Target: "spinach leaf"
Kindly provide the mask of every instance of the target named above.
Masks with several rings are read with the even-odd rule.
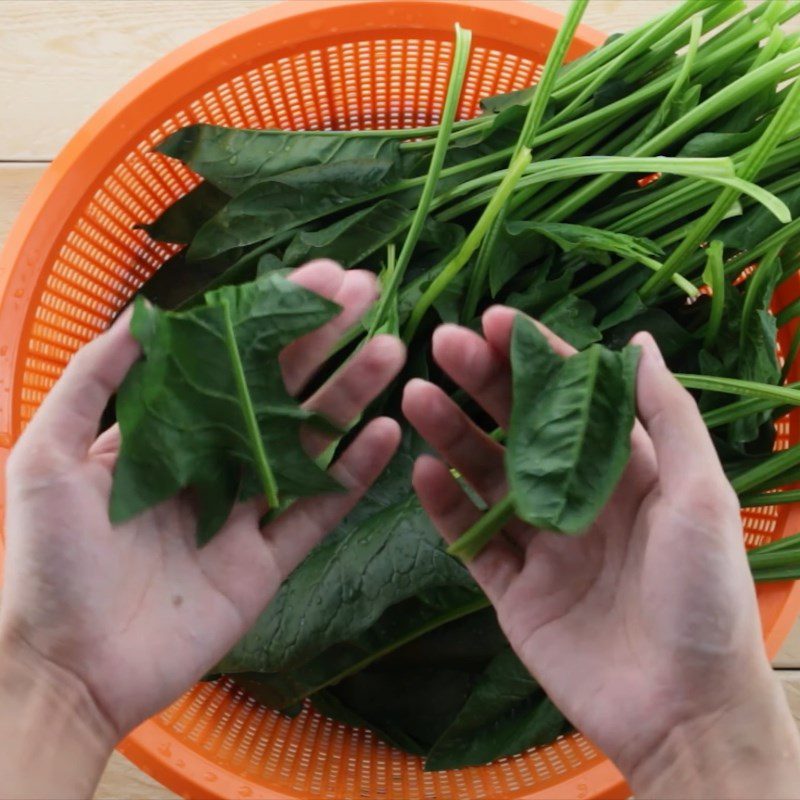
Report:
[[[574,295],[568,295],[547,310],[541,317],[542,322],[577,349],[581,350],[598,341],[602,338],[602,333],[593,323],[595,310],[591,303]]]
[[[721,239],[727,247],[743,250],[750,250],[776,232],[783,226],[760,205],[753,205],[745,210],[744,214],[740,216],[722,223],[718,231],[714,233],[714,238]],[[800,214],[800,186],[777,196],[788,206],[793,218]]]
[[[203,124],[196,124],[179,129],[157,145],[156,150],[164,155],[181,160],[208,182],[229,195],[238,195],[254,185],[283,173],[300,168],[328,165],[339,161],[368,160],[395,162],[399,157],[399,142],[391,137],[361,136],[351,133],[337,136],[326,133],[299,131],[237,129]]]
[[[537,87],[534,85],[525,88],[487,97],[481,99],[479,104],[482,111],[487,113],[498,114],[509,108],[516,107],[522,107],[521,115],[524,116],[528,105],[532,100]]]
[[[365,160],[337,161],[316,167],[304,167],[282,173],[252,186],[234,198],[213,217],[201,227],[190,246],[187,257],[190,261],[208,259],[235,248],[264,241],[275,235],[349,206],[398,180],[394,162],[386,160],[373,161]]]
[[[342,704],[362,718],[371,727],[386,730],[396,739],[398,731],[418,744],[418,753],[425,754],[456,717],[468,698],[477,675],[462,669],[417,669],[412,672],[370,668],[350,677],[328,690]]]
[[[235,260],[233,252],[213,259],[191,263],[187,263],[185,249],[171,257],[159,267],[158,271],[144,283],[138,294],[163,309],[176,309],[193,296],[203,293],[210,283],[227,271]]]
[[[134,226],[145,230],[151,238],[159,241],[184,244],[190,243],[200,227],[224,207],[230,199],[229,195],[207,182],[203,182],[171,205],[152,223]]]
[[[198,539],[204,543],[225,521],[235,500],[266,491],[270,476],[277,490],[292,497],[333,490],[337,485],[304,453],[299,440],[299,426],[310,417],[285,390],[277,357],[286,345],[336,316],[339,306],[277,275],[267,275],[250,284],[225,288],[207,295],[205,305],[186,312],[164,312],[138,299],[130,328],[142,347],[143,355],[127,376],[117,395],[117,412],[122,438],[111,494],[110,515],[115,524],[128,519],[188,487],[195,488],[199,507]]]
[[[250,630],[216,668],[217,672],[255,671],[276,672],[297,667],[336,643],[351,639],[372,626],[389,606],[412,597],[423,589],[436,586],[459,586],[468,588],[473,585],[466,571],[444,552],[440,537],[432,528],[427,516],[412,495],[355,524],[346,522],[319,544],[283,584],[275,598]],[[358,517],[364,516],[365,506],[359,509]]]
[[[747,130],[739,132],[706,132],[699,134],[688,141],[681,149],[678,154],[679,157],[714,157],[732,155],[756,141],[764,131],[769,121],[765,121]]]
[[[642,312],[631,316],[606,330],[603,341],[606,346],[612,349],[622,349],[637,331],[648,331],[654,338],[666,360],[670,360],[678,356],[688,347],[696,347],[699,343],[670,313],[660,308],[647,308]],[[631,306],[625,310],[625,315],[632,313],[637,304],[631,300]],[[614,322],[613,317],[608,323]]]
[[[501,290],[525,265],[533,262],[546,253],[549,248],[546,240],[539,231],[517,223],[507,223],[500,228],[497,237],[497,244],[494,250],[495,255],[489,266],[489,283],[491,295],[495,297]]]
[[[314,231],[299,231],[287,248],[283,259],[287,266],[293,267],[315,258],[331,258],[346,267],[355,266],[400,235],[410,222],[412,212],[392,200],[384,199],[369,207],[358,211],[324,228]]]
[[[545,694],[511,649],[507,647],[495,656],[478,680],[465,704],[453,722],[433,745],[424,765],[426,772],[481,765],[502,757],[520,753],[532,746],[549,743],[570,728],[569,724]]]
[[[608,266],[611,262],[609,253],[643,263],[653,262],[654,258],[663,254],[662,248],[654,242],[645,238],[569,223],[541,222],[512,222],[507,225],[510,235],[524,231],[541,234],[555,243],[565,252],[579,254],[591,262]]]
[[[344,678],[367,667],[376,660],[388,658],[393,663],[392,655],[408,641],[413,641],[430,630],[439,635],[443,626],[452,621],[475,614],[476,609],[484,608],[488,602],[477,590],[458,587],[441,587],[437,603],[425,602],[421,597],[404,600],[387,609],[373,625],[353,636],[337,642],[304,663],[294,665],[273,673],[258,672],[261,662],[253,661],[251,669],[242,669],[243,663],[239,662],[236,669],[222,665],[216,669],[230,674],[258,675],[260,702],[279,710],[292,707],[314,693],[339,682]]]
[[[531,316],[539,316],[551,306],[567,295],[573,280],[573,274],[566,270],[556,277],[550,277],[552,264],[555,260],[551,259],[536,265],[522,276],[528,281],[528,286],[522,291],[513,292],[506,298],[506,304]]]
[[[594,520],[610,497],[627,463],[630,452],[630,436],[635,416],[635,381],[639,348],[627,347],[616,353],[597,344],[565,360],[557,356],[533,322],[520,315],[514,322],[511,349],[512,381],[512,410],[506,449],[506,472],[517,515],[532,525],[571,534],[580,533]]]
[[[312,705],[319,713],[341,722],[352,727],[372,730],[384,741],[389,744],[414,755],[425,755],[426,748],[396,725],[389,722],[383,722],[379,723],[374,720],[368,721],[339,698],[333,690],[322,690],[311,697]]]
[[[336,643],[352,639],[372,626],[389,607],[434,587],[460,587],[477,592],[474,582],[459,562],[446,554],[442,541],[410,488],[410,475],[414,459],[421,450],[421,442],[413,435],[407,435],[398,453],[353,512],[309,554],[282,585],[276,596],[251,629],[218,665],[214,672],[279,672],[299,666]]]
[[[600,322],[598,326],[601,331],[606,331],[641,315],[647,311],[647,307],[636,292],[632,292],[611,312],[606,315]]]

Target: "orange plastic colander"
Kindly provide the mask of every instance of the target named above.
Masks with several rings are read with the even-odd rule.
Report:
[[[475,38],[458,115],[475,115],[479,98],[534,83],[561,18],[519,0],[357,0],[343,3],[294,0],[239,19],[189,43],[145,71],[102,107],[61,152],[31,195],[10,235],[0,262],[0,463],[75,351],[105,328],[114,314],[173,250],[132,229],[135,222],[153,218],[198,182],[190,171],[149,151],[155,143],[178,128],[196,121],[243,127],[321,128],[402,127],[430,124],[437,119],[446,91],[455,21],[472,30]],[[425,798],[592,798],[628,796],[619,772],[580,733],[481,768],[424,774],[420,759],[392,749],[369,733],[328,720],[308,708],[293,720],[260,706],[228,680],[196,686],[173,705],[135,730],[120,746],[121,751],[151,775],[182,795],[199,798],[380,798],[402,800]],[[777,584],[758,587],[767,650],[774,655],[800,609],[800,586]],[[749,546],[800,531],[800,506],[750,510],[744,515]],[[569,55],[573,58],[602,42],[604,35],[581,26]],[[779,447],[800,440],[797,413],[780,427]],[[780,305],[800,295],[800,278],[782,285]]]

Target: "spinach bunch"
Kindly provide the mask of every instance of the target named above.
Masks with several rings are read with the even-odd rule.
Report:
[[[782,364],[774,346],[778,327],[797,329],[800,300],[776,310],[776,290],[794,273],[800,234],[800,81],[800,45],[781,28],[800,7],[769,1],[749,8],[740,0],[685,0],[663,15],[567,64],[561,64],[587,2],[573,3],[536,87],[483,100],[481,116],[456,119],[470,48],[470,33],[458,27],[447,96],[438,125],[398,131],[258,131],[194,124],[169,135],[157,148],[162,157],[178,158],[198,175],[198,185],[156,219],[141,221],[146,235],[183,246],[140,290],[164,312],[139,303],[133,325],[146,353],[122,389],[118,409],[124,444],[114,490],[113,513],[120,520],[182,486],[194,486],[208,497],[199,532],[206,539],[235,499],[259,491],[279,493],[278,501],[320,490],[328,479],[302,456],[296,432],[302,416],[271,374],[253,383],[250,358],[263,367],[288,338],[322,323],[334,310],[281,280],[284,271],[320,254],[378,273],[383,291],[372,313],[344,337],[329,360],[328,375],[369,337],[386,330],[403,336],[413,353],[404,375],[437,379],[482,427],[491,423],[439,373],[427,346],[430,331],[442,320],[478,327],[480,313],[493,302],[505,303],[541,320],[581,352],[568,360],[557,359],[529,320],[517,319],[511,352],[514,387],[512,421],[505,437],[510,494],[454,546],[468,558],[510,514],[568,534],[580,533],[602,507],[627,460],[637,352],[625,345],[639,329],[651,332],[682,384],[694,391],[724,466],[745,507],[798,501],[799,492],[785,487],[800,479],[800,444],[774,452],[776,423],[800,401],[793,364],[800,345],[796,332]],[[293,714],[305,701],[338,720],[369,727],[385,740],[426,758],[428,770],[479,764],[552,740],[570,727],[510,651],[490,606],[457,557],[448,553],[410,489],[410,467],[424,445],[407,429],[399,453],[356,509],[294,571],[252,629],[216,667],[272,708]],[[800,547],[793,538],[751,552],[755,580],[800,578]],[[365,414],[398,413],[402,379]],[[203,438],[191,433],[202,420]]]

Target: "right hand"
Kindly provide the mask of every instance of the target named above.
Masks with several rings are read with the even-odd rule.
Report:
[[[737,498],[726,478],[696,404],[668,370],[652,337],[640,333],[633,340],[643,348],[637,382],[638,417],[632,440],[632,456],[618,488],[596,522],[580,537],[559,535],[512,521],[468,567],[496,608],[501,625],[516,653],[571,722],[600,746],[622,770],[637,793],[766,796],[782,792],[761,775],[754,786],[740,780],[726,792],[725,763],[736,761],[741,772],[747,755],[726,752],[722,744],[749,727],[760,741],[744,733],[743,748],[753,756],[780,742],[795,792],[800,791],[800,743],[764,653],[756,597],[746,558]],[[442,457],[420,456],[414,468],[414,485],[421,502],[446,540],[453,541],[474,523],[480,513],[452,476],[450,467],[456,468],[488,504],[506,495],[503,448],[476,427],[440,388],[417,379],[406,387],[403,408],[407,418]],[[505,429],[509,424],[511,384],[508,354],[514,310],[495,306],[483,316],[483,337],[465,328],[445,324],[434,333],[434,360]],[[711,786],[686,783],[692,772],[715,771],[712,763],[693,763],[716,759],[722,776]],[[545,329],[554,350],[567,358],[575,349]]]

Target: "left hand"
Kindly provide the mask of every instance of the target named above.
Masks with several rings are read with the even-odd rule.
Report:
[[[370,422],[330,470],[347,492],[300,500],[276,521],[260,529],[263,501],[240,504],[214,539],[201,550],[195,544],[195,515],[184,493],[115,528],[109,523],[108,504],[120,434],[116,427],[95,439],[104,406],[141,352],[128,328],[128,315],[78,352],[15,446],[7,466],[6,556],[3,601],[0,610],[0,653],[47,672],[84,690],[111,745],[143,720],[167,705],[210,669],[247,630],[294,567],[354,505],[391,458],[399,440],[398,424],[385,417]],[[290,279],[340,304],[344,310],[331,322],[285,348],[280,360],[289,391],[297,394],[320,367],[332,345],[366,311],[376,296],[376,280],[370,272],[342,269],[331,261],[317,261],[295,271]],[[308,405],[342,426],[350,422],[381,392],[402,366],[405,351],[398,339],[384,335],[374,339],[308,400]],[[318,452],[328,443],[317,433],[308,436],[309,449]]]

